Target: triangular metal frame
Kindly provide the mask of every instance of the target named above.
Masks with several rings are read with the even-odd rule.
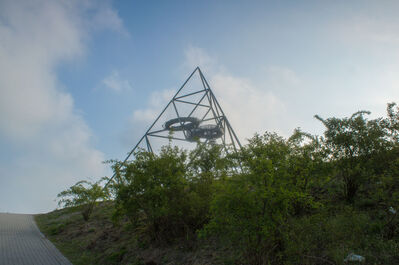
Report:
[[[222,109],[213,92],[199,67],[196,67],[180,88],[145,133],[133,149],[129,153],[125,160],[126,162],[144,140],[147,151],[153,152],[151,141],[152,137],[164,138],[169,140],[188,141],[187,138],[179,138],[172,135],[167,136],[159,134],[163,132],[168,131],[168,129],[157,130],[153,131],[154,126],[162,116],[167,109],[172,105],[175,110],[176,117],[179,121],[180,125],[183,126],[183,122],[180,119],[191,117],[195,110],[199,107],[207,108],[206,114],[198,120],[200,123],[212,120],[223,130],[222,143],[226,147],[226,137],[230,139],[229,143],[236,152],[242,146],[230,123]],[[202,87],[203,89],[186,94],[183,92],[186,85],[196,73],[198,74],[202,83]],[[192,105],[193,107],[189,115],[185,117],[181,117],[176,106],[178,104],[176,103]],[[199,102],[191,102],[184,99],[196,94],[202,95],[198,101]],[[205,142],[210,141],[207,138]],[[184,135],[186,135],[183,130]]]
[[[214,121],[216,125],[224,133],[219,137],[227,154],[229,151],[229,144],[235,152],[242,146],[238,138],[215,96],[213,92],[199,67],[196,67],[195,69],[186,80],[166,106],[151,125],[146,132],[130,152],[122,163],[124,164],[134,153],[140,145],[144,143],[147,151],[154,152],[151,142],[151,137],[166,138],[167,140],[188,141],[187,138],[186,132],[183,131],[185,138],[179,138],[171,134],[167,136],[160,134],[169,130],[166,127],[161,130],[153,130],[154,126],[162,116],[168,108],[172,105],[175,111],[176,119],[181,127],[185,126],[183,119],[190,118],[196,109],[200,107],[203,108],[207,108],[205,115],[198,119],[199,123],[211,121]],[[200,90],[185,94],[184,89],[189,81],[196,74],[198,74],[202,84],[202,88]],[[188,116],[181,117],[175,104],[184,104],[194,106]],[[192,102],[186,99],[196,94],[200,95],[198,102]],[[205,139],[203,142],[208,143],[210,139]],[[107,184],[114,178],[115,174],[114,174]]]

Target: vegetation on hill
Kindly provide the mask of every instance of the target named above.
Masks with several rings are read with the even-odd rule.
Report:
[[[323,118],[316,116],[325,126],[324,136],[314,136],[297,130],[287,139],[272,133],[256,135],[238,152],[227,152],[222,146],[199,144],[191,153],[176,147],[164,146],[159,154],[138,151],[134,160],[124,163],[116,161],[113,165],[115,179],[108,188],[113,193],[111,201],[105,202],[94,210],[93,218],[85,223],[75,214],[79,208],[68,208],[37,217],[40,228],[77,264],[156,264],[343,264],[350,263],[349,254],[354,253],[365,258],[364,264],[399,264],[399,174],[399,110],[394,103],[387,105],[387,118],[367,119],[367,111],[360,111],[347,118]]]

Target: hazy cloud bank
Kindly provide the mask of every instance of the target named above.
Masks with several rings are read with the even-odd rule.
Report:
[[[34,1],[1,1],[0,7],[0,143],[10,152],[10,157],[0,157],[0,211],[34,212],[51,210],[55,205],[53,201],[57,193],[79,179],[92,176],[99,177],[105,173],[102,163],[104,155],[93,147],[93,135],[83,119],[76,111],[71,94],[58,82],[55,67],[60,63],[78,58],[85,54],[90,33],[97,30],[106,29],[125,32],[120,19],[111,6],[95,1],[63,1],[38,0]]]

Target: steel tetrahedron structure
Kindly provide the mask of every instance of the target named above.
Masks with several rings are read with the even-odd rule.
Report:
[[[222,145],[226,153],[235,152],[242,147],[240,142],[230,123],[220,105],[203,74],[199,67],[196,67],[180,88],[169,101],[167,104],[135,146],[128,154],[122,163],[123,164],[140,148],[150,152],[157,152],[161,146],[177,141],[181,147],[189,149],[194,148],[198,142]],[[105,186],[108,186],[116,175],[114,173]],[[158,95],[162,97],[166,95]]]
[[[237,150],[242,147],[240,142],[231,125],[203,74],[199,67],[196,67],[180,88],[161,112],[136,145],[129,153],[125,161],[135,152],[138,147],[154,153],[160,146],[176,141],[180,142],[181,146],[188,148],[195,146],[198,141],[205,143],[217,143],[223,145],[228,153],[228,149]]]

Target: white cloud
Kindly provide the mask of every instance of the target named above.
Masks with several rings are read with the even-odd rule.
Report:
[[[151,94],[149,102],[149,107],[145,109],[140,109],[133,111],[132,118],[131,122],[143,122],[154,121],[168,102],[169,102],[176,92],[172,89],[167,89],[160,91],[156,91]]]
[[[93,135],[83,119],[76,112],[72,96],[61,88],[55,72],[55,66],[61,62],[78,58],[85,53],[87,37],[94,26],[115,30],[123,31],[123,27],[112,8],[107,5],[96,5],[96,1],[59,1],[38,0],[34,1],[1,1],[0,6],[0,128],[1,142],[12,154],[12,159],[3,154],[0,161],[0,211],[35,212],[49,210],[55,206],[53,200],[58,192],[82,178],[91,176],[100,177],[106,172],[102,163],[104,156],[101,152],[94,148],[92,143]],[[99,24],[96,18],[100,14],[104,20]]]
[[[137,109],[132,112],[128,121],[130,126],[122,133],[121,137],[121,141],[126,145],[130,146],[134,146],[141,137],[158,116],[176,92],[174,89],[165,89],[160,91],[155,91],[151,93],[148,103],[148,107],[143,109]]]
[[[207,72],[217,72],[221,71],[221,66],[217,64],[217,62],[216,58],[211,57],[206,51],[198,47],[193,46],[189,46],[184,52],[185,58],[185,60],[182,65],[183,70],[188,72],[193,70],[198,66],[203,69],[207,69]]]
[[[366,109],[371,111],[373,117],[381,117],[386,115],[386,103],[399,100],[399,81],[397,74],[399,67],[399,20],[397,16],[393,15],[389,12],[396,9],[394,7],[386,8],[393,3],[388,3],[384,6],[377,5],[367,12],[357,12],[349,17],[332,21],[327,32],[332,39],[340,42],[339,48],[344,48],[340,53],[344,54],[344,59],[338,57],[340,70],[347,69],[338,76],[332,70],[328,80],[325,84],[326,90],[335,92],[333,96],[337,97],[343,93],[345,97],[340,98],[341,105],[345,107],[345,113],[343,113],[342,108],[335,110],[329,115],[335,115],[346,116],[360,109]],[[324,106],[329,106],[328,101]]]
[[[100,30],[108,29],[109,30],[118,32],[125,36],[130,36],[128,32],[123,25],[122,19],[119,16],[117,10],[110,8],[106,3],[108,2],[95,1],[97,2],[92,2],[91,8],[95,9],[93,17],[90,21],[90,25],[95,29]]]
[[[282,117],[285,117],[286,108],[281,100],[270,90],[265,87],[261,87],[254,85],[251,81],[244,78],[236,77],[226,74],[215,74],[210,76],[210,80],[211,86],[225,113],[240,139],[243,140],[251,137],[256,133],[263,133],[266,131],[274,131],[283,128],[282,123]],[[281,133],[287,133],[284,131],[278,131]]]
[[[301,81],[297,74],[292,70],[291,69],[278,66],[269,66],[264,68],[265,78],[268,85],[268,86],[273,87],[277,87],[281,88],[282,87],[291,88],[296,87],[301,84]]]
[[[111,74],[106,77],[102,80],[103,85],[108,88],[115,92],[119,92],[129,90],[133,89],[131,83],[127,80],[122,78],[119,73],[119,72],[115,70],[111,72]]]
[[[399,56],[399,49],[397,48],[399,43],[399,21],[397,18],[359,15],[332,22],[330,30],[328,30],[329,36],[338,40],[349,47],[351,46],[357,50],[366,51],[368,55],[375,54],[377,55],[386,54],[392,58],[393,56],[397,60]]]
[[[399,28],[397,23],[392,23],[388,21],[380,20],[375,18],[357,17],[346,23],[346,27],[347,37],[361,41],[371,41],[384,44],[385,43],[393,43],[397,44],[399,41],[399,35],[398,30]]]

